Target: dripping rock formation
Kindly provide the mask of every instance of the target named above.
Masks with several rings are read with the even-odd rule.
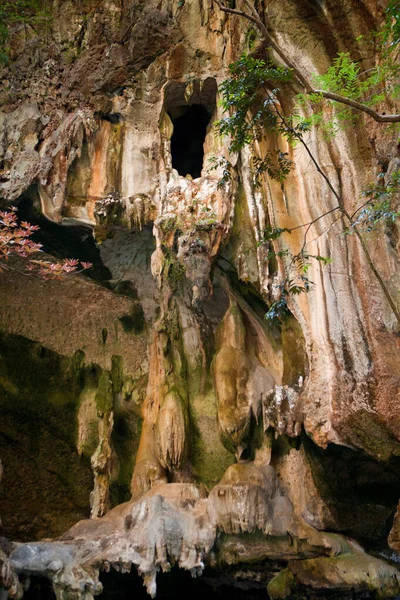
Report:
[[[333,259],[328,266],[314,260],[310,267],[311,290],[290,299],[287,317],[277,325],[264,319],[285,269],[284,260],[274,258],[263,234],[267,227],[294,229],[282,238],[289,252],[296,255],[304,242],[303,225],[334,209],[336,201],[302,145],[291,147],[274,132],[266,132],[267,148],[286,150],[294,165],[283,186],[265,172],[260,186],[254,183],[255,159],[262,149],[257,139],[233,155],[215,123],[225,117],[218,88],[229,74],[229,65],[247,51],[262,51],[252,21],[223,11],[214,0],[50,0],[37,22],[15,20],[9,25],[8,62],[0,67],[0,195],[2,208],[16,206],[20,218],[40,227],[34,236],[51,258],[73,258],[94,263],[85,273],[47,281],[25,273],[24,258],[12,257],[0,274],[0,598],[56,598],[60,600],[89,600],[113,597],[107,583],[140,576],[149,595],[155,597],[164,574],[187,572],[207,583],[210,592],[224,588],[265,598],[346,599],[400,598],[400,370],[399,323],[355,236],[343,235],[343,222],[332,214],[315,221],[308,231],[308,253]],[[381,25],[385,0],[249,0],[267,20],[270,35],[308,78],[325,72],[338,52],[350,52],[365,70],[375,63],[366,35]],[[389,177],[400,165],[397,131],[379,126],[366,114],[331,140],[312,129],[307,142],[352,214],[367,183]],[[400,305],[399,232],[396,223],[364,241],[393,303]],[[287,81],[278,95],[281,109],[289,115],[299,82]],[[241,12],[249,3],[238,0],[229,6]],[[224,178],[225,160],[231,165],[230,177]]]

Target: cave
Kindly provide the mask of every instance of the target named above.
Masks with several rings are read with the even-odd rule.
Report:
[[[200,177],[203,164],[204,151],[203,146],[206,134],[207,126],[210,120],[210,116],[206,108],[201,105],[182,106],[180,115],[174,118],[170,113],[174,128],[171,143],[172,166],[181,176],[191,175],[193,179]]]
[[[0,600],[318,600],[400,600],[400,318],[397,294],[400,280],[400,234],[396,193],[400,177],[400,144],[392,125],[400,121],[395,75],[400,44],[400,0],[284,0],[280,2],[153,0],[48,2],[45,20],[40,2],[5,2],[0,64]]]

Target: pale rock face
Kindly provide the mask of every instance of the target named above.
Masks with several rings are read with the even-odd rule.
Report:
[[[277,386],[273,391],[269,393],[266,399],[263,403],[263,424],[265,432],[269,427],[273,427],[277,436],[282,435],[286,435],[290,437],[298,437],[301,433],[301,416],[297,415],[299,396],[299,392],[294,389],[287,386]]]
[[[157,455],[163,467],[169,470],[179,468],[183,463],[185,458],[187,442],[186,435],[188,417],[187,410],[177,392],[170,391],[164,398],[158,414],[156,425],[157,435]]]
[[[34,194],[37,209],[54,225],[90,227],[110,276],[106,288],[81,278],[57,282],[25,281],[23,274],[0,273],[0,326],[4,333],[33,340],[65,359],[82,350],[88,379],[78,393],[76,449],[79,457],[88,452],[94,481],[89,505],[92,519],[79,522],[57,541],[17,544],[0,550],[0,580],[12,599],[22,597],[21,579],[42,574],[51,580],[58,599],[90,600],[101,592],[100,569],[127,572],[135,564],[152,598],[156,593],[156,576],[174,563],[196,576],[208,565],[214,568],[277,560],[289,565],[267,587],[271,598],[289,597],[294,584],[316,589],[371,591],[394,598],[400,590],[397,570],[367,555],[353,540],[323,530],[348,531],[353,512],[341,519],[329,501],[311,451],[307,450],[303,431],[320,449],[335,445],[363,451],[373,459],[366,467],[373,473],[388,467],[387,484],[399,486],[389,468],[400,452],[400,428],[398,323],[356,237],[344,234],[344,222],[332,211],[307,229],[307,252],[332,258],[329,266],[313,260],[309,275],[314,284],[308,293],[289,299],[292,316],[279,327],[270,326],[262,317],[279,294],[277,288],[289,267],[284,257],[272,262],[263,236],[266,226],[295,229],[279,238],[278,246],[296,254],[305,242],[303,225],[334,209],[337,202],[302,146],[289,148],[284,140],[269,135],[265,146],[289,152],[294,167],[283,186],[265,175],[260,188],[254,185],[254,157],[266,150],[258,142],[233,156],[228,152],[229,140],[219,138],[215,122],[224,117],[218,98],[218,85],[227,77],[229,64],[248,47],[250,22],[222,12],[209,0],[133,2],[129,10],[123,3],[104,1],[91,17],[71,2],[54,2],[53,43],[74,53],[70,64],[49,57],[43,69],[28,69],[15,48],[22,74],[9,73],[14,82],[31,78],[28,101],[6,105],[0,116],[0,192],[5,200],[18,203],[22,195]],[[312,3],[301,0],[273,0],[264,7],[273,36],[307,76],[325,71],[337,51],[356,51],[352,40],[374,28],[381,15],[373,0]],[[360,123],[327,141],[316,129],[308,134],[307,144],[352,214],[366,185],[377,176],[383,157],[388,164],[386,177],[399,166],[395,135]],[[399,234],[384,232],[364,239],[367,248],[392,298],[399,302]],[[199,163],[191,175],[178,168],[175,140],[179,120],[198,107],[207,121],[197,151]],[[111,509],[112,486],[118,483],[131,491],[132,499]],[[386,506],[376,505],[377,521],[385,528],[395,505],[392,497]],[[398,513],[388,543],[398,552]],[[220,186],[225,159],[232,164],[232,177]],[[291,112],[291,94],[280,93],[281,110]],[[131,431],[131,446],[121,449],[120,430]],[[50,91],[45,98],[37,90],[47,82]],[[196,122],[185,121],[193,139]],[[356,55],[366,69],[370,60]],[[361,481],[360,496],[369,487]]]
[[[214,360],[213,367],[215,386],[217,396],[218,418],[225,444],[234,448],[237,459],[240,460],[242,454],[249,442],[248,438],[252,418],[258,420],[260,416],[262,401],[274,387],[275,381],[273,373],[269,370],[258,360],[255,347],[252,352],[243,319],[243,313],[232,298],[230,308],[225,316],[219,332],[219,346]]]

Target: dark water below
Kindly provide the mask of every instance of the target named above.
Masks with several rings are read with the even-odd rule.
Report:
[[[173,569],[170,573],[159,575],[157,579],[157,600],[268,600],[268,596],[265,582],[238,581],[233,585],[229,575],[225,578],[224,573],[218,572],[205,573],[202,577],[193,579],[188,572]],[[134,572],[123,575],[112,571],[108,573],[102,573],[100,578],[103,584],[104,590],[102,594],[96,598],[100,600],[150,600],[140,577]],[[369,593],[355,594],[351,592],[332,592],[328,591],[316,593],[306,590],[299,590],[290,599],[295,600],[373,600],[373,596]],[[56,600],[48,581],[43,578],[32,578],[30,589],[24,596],[24,600]],[[394,600],[400,600],[399,596]]]

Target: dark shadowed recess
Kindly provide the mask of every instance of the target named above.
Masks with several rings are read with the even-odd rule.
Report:
[[[267,583],[273,576],[271,569],[272,564],[252,565],[250,569],[216,571],[208,568],[200,578],[192,578],[189,572],[174,568],[168,573],[162,573],[157,576],[157,600],[164,600],[269,600],[266,588]],[[130,574],[120,574],[113,570],[109,573],[101,573],[100,578],[103,584],[103,593],[97,596],[98,600],[147,600],[151,599],[143,585],[142,579],[133,568]],[[295,600],[372,600],[372,596],[368,591],[356,595],[351,591],[344,591],[334,592],[326,590],[317,592],[304,589],[299,587],[291,598]],[[24,600],[55,600],[55,596],[51,589],[49,582],[45,578],[32,577],[30,587],[24,596]],[[273,571],[278,572],[283,565],[273,565]]]
[[[200,177],[203,166],[204,151],[203,146],[205,139],[207,126],[210,120],[210,116],[205,108],[200,105],[195,105],[188,107],[182,107],[183,114],[176,118],[172,118],[174,130],[171,140],[171,145],[172,165],[178,172],[181,176],[191,175],[194,179]]]
[[[205,599],[213,600],[219,598],[229,597],[233,600],[257,600],[265,597],[265,592],[261,587],[256,585],[256,589],[251,589],[246,586],[247,589],[236,588],[231,585],[227,585],[217,577],[208,578],[207,569],[204,576],[193,579],[189,572],[174,567],[169,573],[160,573],[157,577],[157,599],[166,600],[175,598]],[[143,585],[142,579],[133,568],[130,574],[123,575],[112,571],[108,573],[102,573],[100,577],[104,588],[103,593],[99,596],[99,600],[129,599],[134,598],[138,600],[149,600],[146,589]]]
[[[192,578],[189,572],[174,567],[170,573],[160,573],[157,577],[157,600],[181,599],[200,600],[206,599],[211,600],[223,599],[238,600],[266,600],[265,582],[263,585],[246,582],[242,588],[239,582],[237,587],[226,583],[225,578],[220,572],[217,577],[214,573],[207,577],[207,568],[205,575],[199,578]],[[103,585],[103,593],[98,596],[98,600],[150,600],[142,579],[133,567],[130,574],[120,574],[113,570],[108,573],[102,572],[99,577]],[[29,590],[24,596],[24,600],[55,600],[55,596],[47,580],[43,578],[33,577]]]
[[[39,208],[40,204],[35,186],[31,186],[21,197],[17,204],[19,218],[39,226],[40,230],[33,235],[31,239],[43,245],[43,251],[59,259],[74,258],[86,262],[91,262],[94,266],[89,270],[85,271],[85,275],[98,282],[103,282],[111,279],[111,274],[101,261],[99,249],[95,241],[91,227],[83,225],[60,225],[49,220],[41,214]]]
[[[203,146],[208,125],[215,110],[216,105],[217,85],[215,79],[209,78],[203,81],[195,80],[192,84],[189,98],[187,94],[188,90],[187,84],[183,82],[171,82],[165,90],[164,109],[170,117],[174,128],[171,143],[172,166],[176,169],[181,176],[191,175],[194,179],[200,177],[203,166],[204,150]]]
[[[99,370],[92,365],[83,371],[83,353],[78,351],[73,357],[63,357],[24,337],[0,333],[0,454],[4,471],[0,487],[0,506],[1,518],[0,535],[16,541],[24,542],[34,539],[58,536],[78,521],[90,515],[89,496],[93,486],[93,477],[89,456],[79,455],[76,449],[78,400],[84,384],[95,386],[99,376]]]
[[[400,457],[392,457],[388,462],[381,462],[373,459],[363,452],[330,443],[327,448],[323,449],[314,444],[309,437],[303,434],[301,442],[303,444],[315,484],[321,497],[328,506],[335,521],[334,530],[357,539],[369,551],[385,551],[387,547],[387,538],[393,523],[393,519],[400,494]],[[278,449],[279,444],[284,444],[283,438],[275,442],[275,452],[282,452],[282,448]]]

